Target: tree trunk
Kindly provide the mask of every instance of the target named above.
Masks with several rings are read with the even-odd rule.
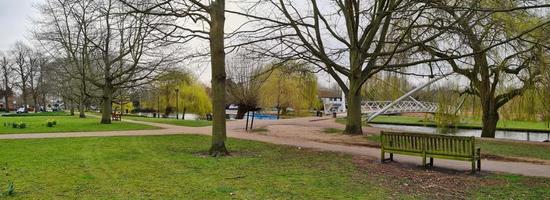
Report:
[[[84,107],[85,108],[83,101],[82,103],[82,100],[79,104],[79,118],[86,118],[85,111]]]
[[[347,114],[346,127],[344,131],[345,134],[356,135],[361,135],[363,134],[362,130],[361,113],[361,98],[359,89],[357,88],[350,87],[349,91],[346,95],[348,108],[347,109]]]
[[[210,38],[211,67],[212,71],[212,91],[213,99],[212,98],[213,109],[212,143],[208,153],[212,156],[221,156],[228,155],[229,153],[225,146],[226,136],[225,104],[225,85],[226,81],[225,62],[224,42],[225,2],[224,0],[217,0],[211,2],[210,11],[211,21],[209,34]]]
[[[4,100],[6,111],[8,114],[10,111],[9,103],[8,100],[9,102],[8,96],[7,94],[5,97],[4,95]]]
[[[75,111],[73,102],[74,101],[70,100],[70,105],[69,103],[70,109],[70,115],[73,116],[75,115]]]
[[[490,138],[495,138],[495,134],[497,125],[499,118],[498,108],[495,105],[491,104],[485,104],[485,103],[481,105],[484,106],[488,105],[488,107],[483,107],[482,122],[483,127],[482,128],[482,132],[481,137]]]
[[[103,89],[102,104],[102,114],[101,123],[104,124],[111,124],[112,104],[113,96],[113,92],[111,87],[107,86],[106,85]]]
[[[239,106],[238,104],[237,116],[236,114],[236,119],[243,119],[247,111],[248,112],[250,109],[250,107],[246,105],[242,104],[240,104]]]

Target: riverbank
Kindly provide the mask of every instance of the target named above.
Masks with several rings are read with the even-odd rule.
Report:
[[[500,120],[497,126],[497,130],[508,131],[538,132],[550,132],[550,128],[546,122],[521,121],[507,120]],[[377,116],[374,120],[368,123],[375,124],[389,124],[396,125],[415,126],[436,127],[438,126],[434,122],[424,118],[411,116]],[[481,129],[482,125],[480,121],[475,120],[471,119],[467,119],[462,122],[451,127],[453,128],[464,129]],[[340,119],[337,121],[345,123],[345,119]]]

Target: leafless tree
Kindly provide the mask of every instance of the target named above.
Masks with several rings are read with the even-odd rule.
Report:
[[[227,65],[227,69],[228,79],[227,86],[228,102],[238,104],[238,109],[236,119],[243,119],[245,113],[254,109],[258,106],[259,100],[259,90],[263,81],[260,75],[262,71],[262,62],[259,62],[241,57],[232,58]]]
[[[28,106],[27,102],[28,94],[28,89],[31,66],[29,60],[32,55],[32,49],[24,43],[20,42],[16,42],[11,51],[12,56],[15,64],[13,70],[17,77],[15,84],[22,92],[22,105],[26,107]]]
[[[42,7],[44,18],[48,19],[43,25],[46,37],[42,36],[43,40],[55,42],[53,44],[63,48],[62,56],[72,63],[66,73],[79,74],[82,84],[81,99],[90,94],[85,91],[89,84],[102,90],[100,97],[102,106],[102,114],[101,123],[111,123],[112,102],[117,91],[143,84],[170,61],[171,50],[156,33],[162,30],[148,24],[154,23],[158,18],[138,13],[134,13],[120,2],[115,0],[97,1],[76,1],[64,0],[56,1],[52,0],[45,3]],[[82,99],[80,105],[84,104]]]
[[[6,110],[6,112],[9,112],[9,99],[8,99],[10,95],[13,95],[13,91],[10,85],[11,83],[10,78],[11,80],[12,74],[12,66],[13,64],[8,56],[0,52],[1,57],[0,64],[0,77],[2,80],[2,88],[0,91],[0,95],[3,97],[4,101],[4,107]]]
[[[542,61],[541,57],[547,49],[535,32],[541,33],[541,28],[549,28],[550,22],[535,16],[530,9],[545,7],[545,5],[534,4],[527,7],[520,7],[522,1],[511,0],[501,2],[502,4],[487,8],[482,7],[478,1],[469,1],[457,2],[451,5],[439,2],[433,4],[440,9],[434,20],[443,21],[454,21],[461,17],[460,22],[448,27],[449,31],[436,41],[422,45],[424,49],[433,57],[445,59],[448,66],[456,73],[467,78],[470,83],[465,92],[479,97],[481,102],[483,127],[482,137],[495,137],[496,126],[499,119],[498,109],[515,97],[523,94],[527,89],[532,88],[540,78],[541,71],[538,66]],[[442,28],[435,25],[434,29]]]
[[[209,52],[211,63],[212,78],[211,82],[212,90],[213,117],[212,136],[212,144],[208,154],[215,156],[219,156],[228,155],[229,153],[225,146],[226,136],[225,110],[226,96],[225,47],[224,35],[226,4],[226,0],[191,0],[187,1],[169,0],[164,1],[158,0],[141,1],[133,0],[119,0],[139,13],[144,13],[149,15],[170,17],[163,22],[154,24],[157,26],[169,27],[168,31],[163,32],[166,37],[181,43],[184,43],[193,39],[202,39],[208,41],[210,47]]]

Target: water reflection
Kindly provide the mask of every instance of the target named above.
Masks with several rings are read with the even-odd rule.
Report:
[[[507,139],[527,141],[534,141],[541,142],[546,140],[550,140],[550,132],[546,133],[536,132],[509,131],[504,131],[498,130],[495,134],[495,138]],[[374,127],[388,129],[392,129],[402,131],[406,131],[426,133],[436,134],[438,129],[434,127],[412,126],[397,125],[381,124],[370,124]],[[457,129],[448,134],[460,136],[470,136],[481,137],[481,130],[475,129]]]

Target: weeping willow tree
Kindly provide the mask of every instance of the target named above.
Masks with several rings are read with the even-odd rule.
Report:
[[[412,89],[411,85],[403,75],[392,72],[383,72],[372,76],[362,87],[361,94],[364,100],[385,101],[390,100],[392,101],[402,96],[408,91]]]
[[[309,69],[306,65],[294,62],[289,62],[272,67],[261,76],[264,81],[259,90],[260,98],[260,105],[264,108],[277,108],[277,117],[279,118],[281,114],[285,115],[290,108],[294,109],[297,115],[302,115],[304,110],[307,110],[311,108],[318,108],[320,103],[317,97],[317,81],[316,77]]]
[[[460,101],[460,97],[457,93],[452,91],[456,91],[458,90],[443,89],[436,93],[436,102],[438,103],[438,107],[436,112],[434,116],[434,121],[437,127],[439,133],[448,133],[452,132],[455,127],[460,123],[460,118],[457,111],[459,105],[456,103]]]

